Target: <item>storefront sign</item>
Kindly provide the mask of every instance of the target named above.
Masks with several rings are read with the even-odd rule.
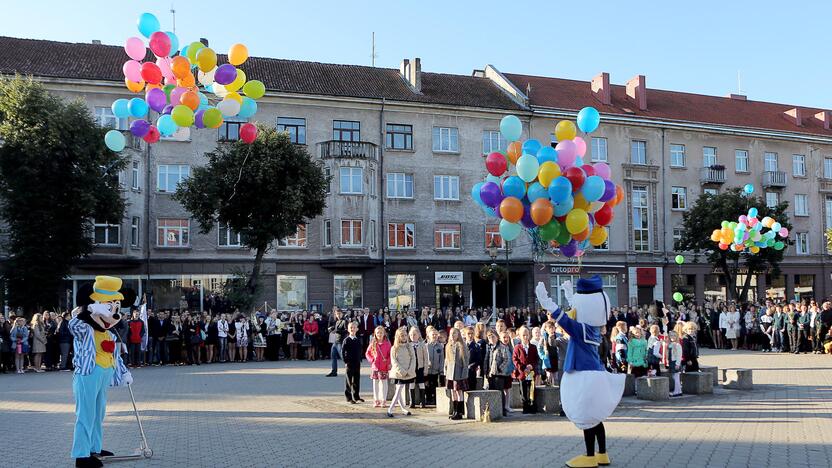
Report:
[[[613,268],[623,268],[623,265],[612,265],[590,264],[585,264],[581,265],[575,264],[550,264],[550,274],[579,274],[583,272],[586,273],[599,273],[604,272],[617,273]]]
[[[463,272],[435,272],[435,284],[463,284]]]
[[[657,282],[656,277],[656,268],[636,268],[637,284],[639,286],[655,286]]]

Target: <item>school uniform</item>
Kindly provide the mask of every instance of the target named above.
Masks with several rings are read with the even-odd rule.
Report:
[[[347,401],[354,402],[362,399],[359,397],[360,388],[360,365],[363,354],[361,339],[359,337],[347,336],[343,341],[341,347],[342,354],[345,365],[345,394]]]
[[[536,346],[530,343],[526,346],[521,342],[515,346],[512,355],[514,367],[513,377],[521,383],[521,392],[523,404],[523,414],[536,413],[533,400],[533,394],[534,376],[526,372],[526,366],[530,366],[534,369],[539,365],[539,358]]]

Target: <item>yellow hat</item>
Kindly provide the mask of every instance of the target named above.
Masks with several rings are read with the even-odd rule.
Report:
[[[94,291],[90,296],[91,299],[98,302],[109,302],[117,300],[123,300],[124,296],[119,291],[122,286],[122,281],[120,278],[108,276],[96,276],[95,282],[93,286]]]

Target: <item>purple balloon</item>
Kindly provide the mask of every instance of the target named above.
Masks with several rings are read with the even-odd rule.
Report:
[[[576,240],[570,240],[570,243],[560,246],[560,253],[567,257],[574,257],[577,253],[578,248]]]
[[[172,112],[174,106],[172,105],[168,105],[164,107],[161,113],[165,115],[170,115]]]
[[[529,228],[533,228],[537,226],[532,219],[531,216],[529,207],[524,207],[524,211],[523,215],[521,219],[521,223],[524,227]]]
[[[157,112],[162,112],[166,105],[167,97],[163,90],[156,88],[154,88],[149,90],[146,94],[146,100],[151,109]]]
[[[196,127],[196,128],[200,129],[205,128],[203,121],[203,118],[205,110],[201,109],[196,112],[194,116],[194,123]]]
[[[218,67],[214,75],[214,82],[222,85],[226,85],[232,83],[236,79],[237,73],[236,69],[233,65],[225,64]]]
[[[133,135],[140,138],[144,137],[148,132],[150,130],[151,124],[144,120],[137,120],[132,122],[130,126],[130,130]]]
[[[487,182],[481,187],[480,194],[481,199],[485,205],[494,208],[499,205],[502,200],[502,195],[500,187],[496,183],[492,182]]]
[[[612,181],[608,180],[604,180],[605,187],[604,192],[598,201],[606,202],[612,199],[616,196],[616,186]]]

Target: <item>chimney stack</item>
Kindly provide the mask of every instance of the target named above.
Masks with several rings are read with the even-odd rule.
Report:
[[[421,91],[421,61],[419,57],[412,59],[412,63],[409,59],[403,59],[400,64],[400,74],[410,85],[417,93]]]
[[[101,40],[93,39],[91,42],[96,45],[101,45]]]
[[[746,101],[747,101],[747,97],[746,95],[730,93],[728,97],[733,100]]]
[[[209,47],[209,43],[208,39],[204,38],[200,38],[199,41],[201,43],[206,47]]]
[[[602,104],[609,105],[611,104],[611,93],[609,72],[602,72],[593,78],[591,82],[591,89],[595,98],[599,100]]]
[[[629,80],[626,84],[626,95],[635,102],[639,110],[647,110],[647,100],[646,77],[643,75],[639,75]]]
[[[790,121],[798,127],[802,126],[802,119],[801,112],[799,108],[793,108],[784,112],[784,116]]]
[[[822,122],[824,129],[828,130],[832,129],[832,112],[828,111],[822,111],[814,115],[814,117]]]

